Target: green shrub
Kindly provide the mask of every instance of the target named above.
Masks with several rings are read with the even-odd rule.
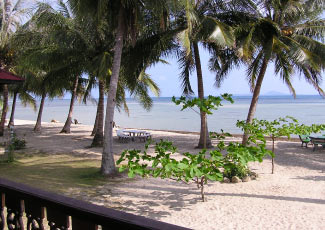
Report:
[[[313,124],[309,126],[303,124],[299,124],[298,120],[290,116],[285,116],[287,117],[281,118],[281,117],[272,121],[253,119],[252,123],[247,123],[245,120],[241,121],[237,121],[236,126],[242,129],[244,132],[249,134],[248,143],[246,144],[253,144],[251,143],[257,144],[257,140],[261,142],[266,143],[265,136],[269,136],[272,140],[272,175],[274,172],[274,168],[275,146],[275,140],[281,136],[285,136],[290,139],[291,135],[297,135],[314,133],[318,133],[325,130],[325,124]]]
[[[218,149],[211,151],[207,154],[206,150],[203,150],[197,154],[185,153],[183,155],[183,159],[179,160],[174,159],[172,156],[178,149],[170,142],[161,140],[160,142],[155,144],[155,154],[151,155],[147,154],[149,144],[147,143],[144,151],[138,150],[126,150],[122,153],[120,158],[117,162],[117,165],[120,165],[119,171],[122,172],[128,169],[128,176],[132,179],[135,175],[139,175],[143,177],[159,177],[163,179],[168,178],[187,183],[194,182],[201,191],[202,200],[205,201],[204,192],[204,185],[208,183],[208,181],[222,181],[225,173],[227,176],[232,175],[238,176],[241,178],[248,174],[248,170],[247,163],[253,161],[262,161],[265,154],[270,154],[270,151],[266,150],[264,145],[258,146],[251,146],[247,147],[237,143],[231,143],[227,146],[223,143],[218,145]],[[227,153],[224,157],[220,151],[225,150]],[[121,163],[126,162],[126,164]]]
[[[26,141],[23,139],[16,138],[18,137],[15,134],[11,141],[12,150],[18,150],[22,149],[26,147]]]
[[[224,177],[230,178],[230,179],[235,176],[240,177],[238,178],[242,179],[247,176],[250,175],[250,171],[247,165],[243,165],[234,163],[227,163],[229,164],[225,165],[224,173]]]

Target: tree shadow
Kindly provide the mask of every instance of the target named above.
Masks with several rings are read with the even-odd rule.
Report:
[[[297,177],[292,179],[306,180],[315,181],[325,181],[325,176],[299,176]]]
[[[199,190],[193,185],[187,185],[173,181],[168,180],[164,180],[163,186],[160,179],[150,179],[149,183],[142,185],[135,182],[131,185],[123,183],[118,186],[116,192],[118,196],[123,196],[127,201],[123,206],[127,205],[127,202],[136,198],[137,202],[133,202],[136,208],[132,208],[132,212],[139,215],[146,215],[152,218],[160,218],[166,216],[167,212],[163,211],[155,210],[154,207],[158,207],[162,205],[167,206],[169,210],[177,211],[181,211],[185,209],[191,205],[201,202]],[[129,188],[130,185],[132,190],[136,190],[136,192],[131,192],[125,188]],[[192,195],[196,195],[193,200]]]
[[[11,164],[3,164],[0,168],[0,174],[5,178],[37,188],[65,195],[71,197],[111,208],[157,219],[171,215],[168,210],[179,211],[183,210],[187,206],[199,202],[200,194],[198,189],[193,185],[191,186],[173,181],[164,181],[164,183],[159,179],[154,179],[139,182],[139,178],[132,179],[128,178],[126,174],[113,178],[102,177],[99,172],[100,161],[87,158],[84,159],[69,155],[69,159],[59,160],[60,155],[41,155],[30,159],[24,163],[18,162]],[[198,199],[193,199],[188,196],[195,194]],[[157,207],[163,206],[167,207],[162,210]]]
[[[301,202],[306,203],[321,204],[325,204],[325,200],[321,199],[306,198],[292,197],[277,196],[267,195],[248,194],[244,194],[226,193],[210,193],[210,195],[226,196],[239,197],[255,198],[262,199],[281,200],[286,201]]]
[[[281,166],[301,167],[313,170],[319,170],[325,173],[325,150],[322,149],[318,151],[313,152],[311,148],[302,148],[299,143],[291,142],[278,142],[276,146],[275,155],[276,155],[275,160],[276,164],[283,165]]]

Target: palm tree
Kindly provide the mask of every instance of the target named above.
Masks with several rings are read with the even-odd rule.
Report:
[[[215,14],[220,12],[223,6],[223,3],[214,4],[210,1],[201,1],[187,0],[182,2],[185,10],[184,12],[187,26],[179,35],[178,37],[184,47],[179,56],[179,62],[182,69],[181,76],[183,88],[183,94],[188,95],[194,94],[189,80],[191,72],[195,69],[196,71],[198,87],[198,96],[202,101],[204,98],[204,89],[203,78],[199,48],[199,43],[205,44],[206,47],[209,43],[211,47],[231,47],[233,44],[233,36],[231,27],[221,21],[216,19]],[[204,148],[211,147],[211,142],[209,135],[207,121],[207,116],[204,111],[200,110],[201,127],[198,148]]]
[[[74,74],[76,75],[71,92],[71,97],[69,109],[68,115],[65,123],[64,126],[60,132],[61,133],[69,133],[71,132],[70,127],[71,129],[72,117],[73,113],[74,103],[76,99],[77,95],[78,86],[80,86],[79,81],[80,83],[80,78],[78,74]]]
[[[34,127],[34,132],[40,132],[41,130],[41,123],[44,106],[46,97],[48,97],[52,99],[59,96],[63,96],[64,90],[64,83],[62,79],[58,78],[56,73],[52,73],[38,72],[39,73],[34,74],[33,72],[32,77],[27,77],[25,81],[33,88],[33,93],[41,97],[40,105],[39,106],[39,110],[35,126]]]
[[[36,102],[32,95],[29,92],[31,91],[28,89],[28,85],[25,83],[23,84],[19,84],[10,86],[9,88],[9,92],[11,92],[11,95],[13,99],[11,110],[10,118],[8,123],[8,127],[10,126],[14,126],[14,119],[16,104],[17,99],[19,98],[20,102],[25,106],[30,105],[36,112]],[[23,74],[19,74],[22,76],[23,76]]]
[[[114,111],[116,103],[116,97],[122,57],[122,52],[124,45],[129,37],[133,44],[135,43],[139,25],[140,25],[141,14],[146,10],[146,17],[151,13],[149,7],[156,6],[163,6],[165,1],[142,1],[138,0],[124,1],[98,1],[100,0],[93,1],[69,0],[72,10],[77,12],[75,14],[84,15],[91,14],[96,15],[103,20],[103,16],[108,17],[107,21],[110,25],[111,29],[115,31],[114,36],[115,43],[113,48],[114,54],[112,66],[112,73],[110,78],[109,89],[107,100],[106,115],[104,133],[104,145],[102,159],[101,171],[105,176],[116,172],[115,164],[113,154],[113,137],[112,135],[114,115]]]
[[[67,119],[61,133],[70,133],[74,103],[78,93],[82,88],[85,82],[81,75],[84,70],[85,61],[87,61],[85,56],[88,46],[87,36],[79,28],[79,22],[71,17],[67,8],[63,2],[59,0],[60,10],[58,11],[54,10],[49,4],[40,3],[32,19],[26,23],[22,29],[18,31],[15,42],[17,46],[22,47],[21,54],[23,62],[26,67],[53,74],[57,74],[56,78],[60,78],[62,82],[61,85],[63,90],[71,92],[71,99]],[[42,106],[46,96],[46,92],[41,92],[41,104],[39,118],[41,117]],[[38,121],[35,130],[37,130],[40,123]]]
[[[247,123],[251,123],[255,113],[262,84],[268,65],[273,62],[275,66],[275,74],[280,76],[291,92],[295,97],[295,91],[291,83],[291,79],[296,71],[304,76],[307,82],[313,85],[320,94],[324,95],[323,91],[319,86],[321,79],[321,73],[324,68],[325,58],[325,45],[323,44],[325,32],[325,20],[320,18],[325,6],[325,2],[316,0],[302,1],[253,1],[255,4],[255,12],[246,15],[246,20],[243,19],[237,30],[236,51],[244,61],[248,62],[247,74],[253,95],[246,121]],[[243,144],[247,142],[248,135],[244,133]]]
[[[112,61],[112,56],[106,49],[111,50],[113,44],[110,31],[105,31],[105,27],[99,27],[97,21],[87,16],[87,20],[78,20],[81,18],[71,18],[67,7],[60,1],[61,12],[56,12],[53,8],[46,4],[40,4],[39,8],[37,12],[29,23],[32,26],[26,26],[27,29],[21,33],[18,42],[31,41],[32,44],[26,44],[27,47],[34,47],[26,50],[22,56],[27,56],[29,65],[42,69],[46,65],[46,71],[56,71],[60,76],[66,75],[67,80],[78,72],[85,71],[91,78],[89,84],[93,81],[93,75],[98,77],[104,80],[108,77],[107,70],[111,69]],[[146,77],[142,78],[142,81],[138,81],[138,78],[133,77],[127,80],[123,78],[119,83],[119,88],[116,100],[117,109],[123,104],[125,107],[125,88],[133,92],[134,88],[139,89],[138,84],[145,82],[145,86],[151,87],[157,91],[156,85]],[[78,78],[74,77],[74,85],[72,88],[72,97],[68,117],[62,132],[69,132],[74,99],[76,95]],[[152,105],[147,101],[151,100],[145,90],[136,90],[135,96],[145,92],[146,96],[140,97],[140,101]],[[98,145],[103,142],[102,137],[104,132],[100,131],[94,138],[94,145]],[[98,106],[99,111],[103,110],[103,106],[100,102]],[[103,130],[101,124],[96,130]],[[60,59],[54,63],[56,64],[52,64],[54,59]],[[46,52],[46,57],[42,56]],[[104,116],[99,113],[99,117]],[[46,36],[43,35],[46,30]],[[103,95],[100,99],[102,102]]]

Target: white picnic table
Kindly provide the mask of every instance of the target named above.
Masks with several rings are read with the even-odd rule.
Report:
[[[148,132],[144,130],[123,130],[124,133],[130,133],[128,134],[132,137],[132,141],[134,141],[134,138],[137,137],[141,137],[141,136],[146,134]]]

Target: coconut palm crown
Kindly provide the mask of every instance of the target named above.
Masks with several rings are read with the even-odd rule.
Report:
[[[235,22],[236,48],[228,53],[236,53],[241,60],[247,64],[247,77],[253,95],[247,118],[247,123],[251,122],[255,113],[262,83],[268,66],[273,62],[275,74],[281,78],[288,87],[291,92],[295,97],[296,93],[291,82],[296,73],[301,75],[323,96],[324,92],[319,86],[322,79],[321,73],[324,68],[325,62],[325,47],[324,43],[325,27],[325,20],[320,18],[325,6],[324,1],[311,0],[307,1],[297,0],[269,0],[267,1],[250,1],[255,4],[255,9],[246,14]],[[225,77],[229,67],[229,63],[234,61],[229,59],[229,61],[224,62],[224,66],[219,69],[217,80],[218,85]],[[243,144],[247,142],[247,135],[244,135]]]

